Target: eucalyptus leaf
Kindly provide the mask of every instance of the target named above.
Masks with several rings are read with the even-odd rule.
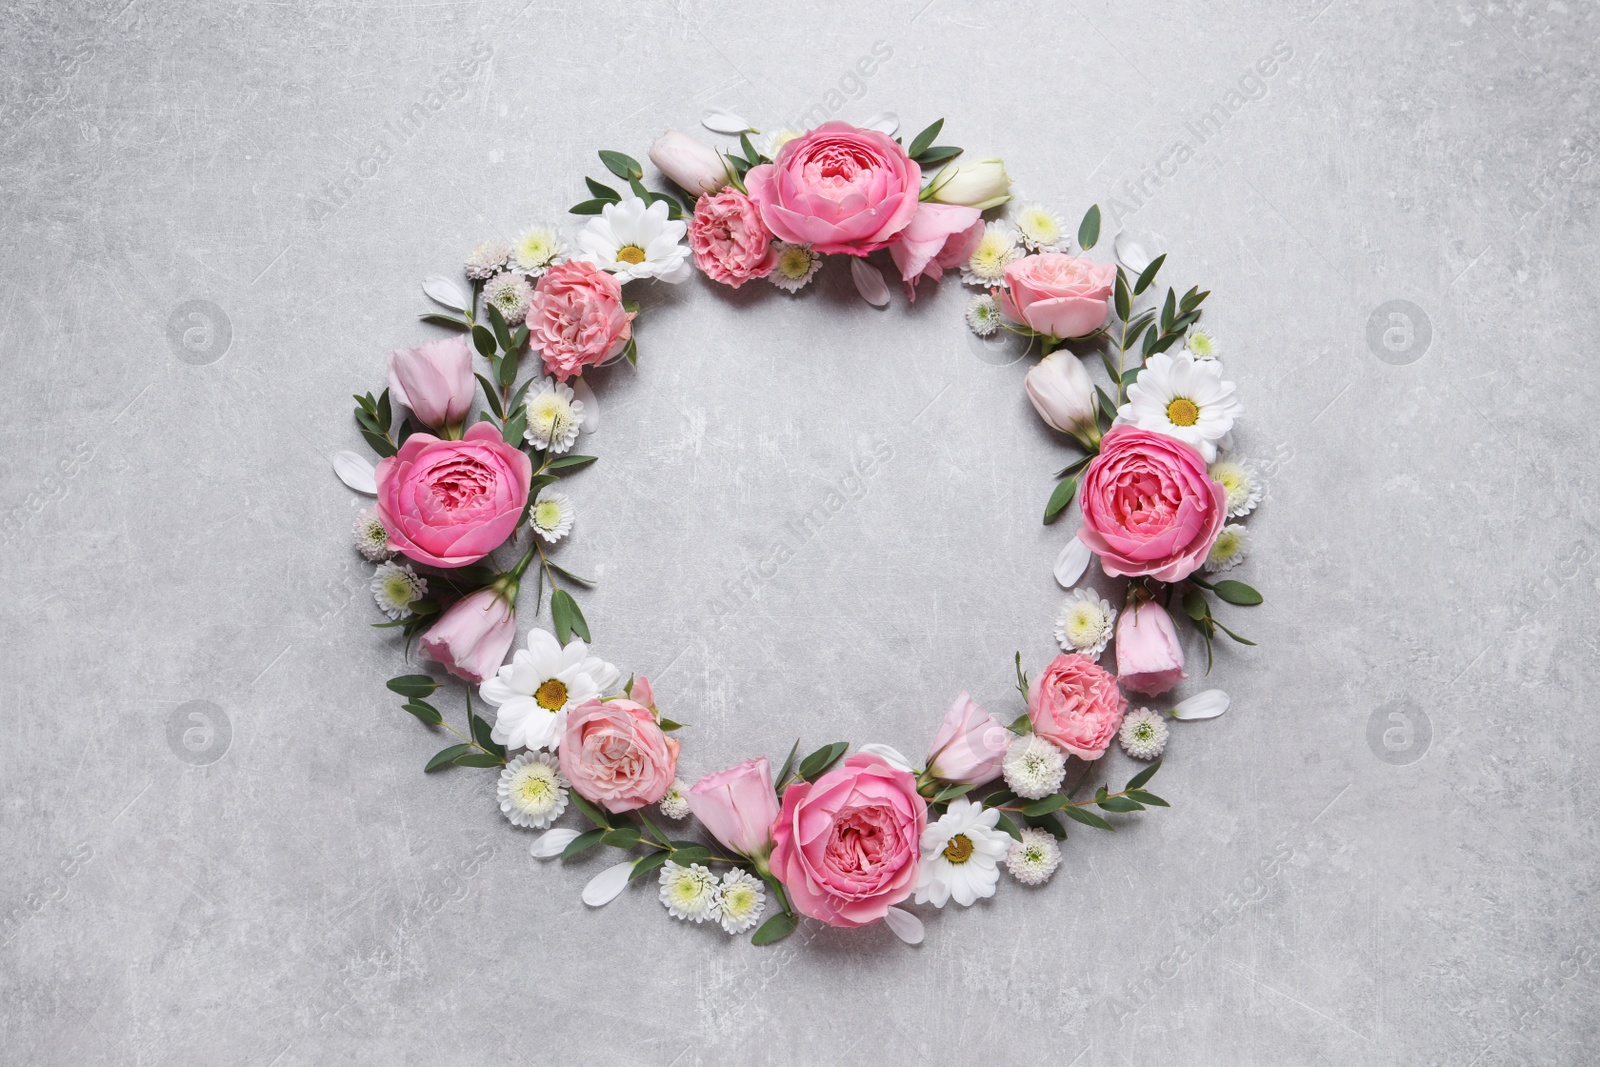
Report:
[[[1022,813],[1026,816],[1041,816],[1061,809],[1070,803],[1069,798],[1063,794],[1057,793],[1040,799],[1032,801],[1023,806]]]
[[[580,609],[569,593],[564,590],[558,589],[552,592],[551,600],[552,620],[555,625],[557,636],[563,645],[569,643],[571,634],[575,634],[587,642],[593,642],[589,629]]]
[[[1263,603],[1263,597],[1259,592],[1244,583],[1233,580],[1224,580],[1217,583],[1212,587],[1217,596],[1228,603],[1240,606],[1254,606]]]
[[[798,774],[805,780],[812,781],[824,773],[848,751],[848,742],[838,742],[818,748],[801,761]]]
[[[428,702],[416,698],[404,704],[402,708],[426,724],[434,726],[442,724],[442,714]]]
[[[779,912],[771,917],[757,929],[751,940],[752,945],[761,946],[777,942],[792,933],[798,925],[798,918],[790,912]]]
[[[918,133],[907,149],[907,153],[912,159],[916,159],[933,144],[934,140],[942,130],[944,119],[940,118]]]
[[[391,678],[386,684],[390,690],[403,696],[412,697],[427,697],[439,688],[439,683],[433,678],[424,674],[414,674]]]
[[[660,850],[652,852],[636,861],[629,877],[630,881],[638,880],[666,863],[670,855],[667,851]]]
[[[472,327],[472,337],[474,345],[479,354],[486,358],[492,357],[496,350],[496,343],[494,335],[490,329],[479,323]]]
[[[1127,793],[1131,798],[1143,804],[1151,806],[1171,807],[1165,800],[1147,791],[1135,789]]]
[[[1072,820],[1088,826],[1114,832],[1115,827],[1107,821],[1098,815],[1079,807],[1068,807],[1061,810],[1065,815]]]
[[[567,859],[578,855],[599,844],[601,839],[606,831],[597,828],[585,832],[579,835],[567,844],[560,854],[562,859]]]
[[[502,757],[498,757],[489,753],[473,751],[457,757],[453,762],[458,766],[480,768],[487,768],[501,766],[506,762]]]
[[[424,769],[426,773],[454,763],[457,758],[472,751],[472,746],[468,744],[457,744],[442,750],[434,755],[428,762]]]
[[[1057,484],[1048,500],[1043,519],[1044,524],[1051,524],[1073,500],[1078,482],[1077,477],[1070,477]]]
[[[590,199],[579,203],[568,209],[569,213],[577,215],[589,216],[601,214],[606,205],[617,202],[609,199]]]
[[[1160,759],[1158,759],[1139,772],[1127,782],[1124,791],[1131,791],[1140,789],[1152,779],[1159,770],[1162,764]]]
[[[1141,295],[1152,284],[1166,257],[1165,252],[1151,261],[1139,275],[1134,288],[1134,295]]]
[[[623,153],[607,150],[599,150],[598,155],[603,164],[616,176],[625,180],[637,180],[643,178],[643,171],[639,163],[631,157]]]
[[[1086,251],[1092,248],[1098,241],[1101,224],[1101,213],[1098,204],[1093,204],[1084,215],[1078,231],[1078,242],[1082,250]]]

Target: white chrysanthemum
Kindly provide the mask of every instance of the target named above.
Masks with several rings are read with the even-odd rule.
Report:
[[[1007,833],[997,828],[1000,810],[986,807],[962,797],[951,801],[945,814],[925,828],[920,840],[921,855],[915,897],[915,903],[931,902],[940,909],[952,899],[963,906],[969,906],[980,898],[992,896],[998,881],[998,862],[1005,857],[1012,840]]]
[[[690,275],[689,248],[683,243],[687,227],[685,220],[669,220],[667,205],[663,200],[647,205],[642,198],[634,196],[604,206],[600,216],[593,218],[578,235],[578,244],[581,250],[574,258],[589,262],[613,274],[619,282],[650,278],[672,283],[682,282]]]
[[[769,159],[775,159],[778,152],[786,143],[803,135],[802,131],[791,129],[781,129],[771,133],[759,147],[759,151]]]
[[[1054,837],[1046,831],[1038,828],[1028,828],[1020,830],[1021,840],[1011,842],[1006,861],[1008,870],[1019,881],[1028,885],[1039,885],[1048,880],[1060,864],[1061,851]]]
[[[663,866],[660,876],[659,898],[673,917],[699,923],[716,916],[719,883],[715,874],[701,864],[692,864],[686,867],[668,860]]]
[[[736,868],[725,873],[717,891],[715,912],[724,930],[730,934],[739,934],[752,928],[759,920],[764,910],[766,898],[764,886],[758,878],[743,869]]]
[[[674,778],[666,793],[658,803],[662,815],[673,820],[682,820],[690,815],[691,810],[687,797],[687,785],[680,779]]]
[[[1078,588],[1071,591],[1056,624],[1055,636],[1063,651],[1080,653],[1097,659],[1112,637],[1117,611],[1110,603],[1089,589]]]
[[[776,266],[765,278],[774,285],[791,293],[806,287],[820,268],[823,257],[802,245],[775,240],[772,247],[776,250]]]
[[[1005,267],[1020,256],[1016,232],[1005,221],[992,221],[985,226],[984,234],[962,270],[963,283],[990,288],[998,287],[1003,284]]]
[[[1243,409],[1235,394],[1235,383],[1223,380],[1221,365],[1212,360],[1198,361],[1186,351],[1174,355],[1163,352],[1150,357],[1127,393],[1128,399],[1118,410],[1118,424],[1130,424],[1182,440],[1196,448],[1208,463],[1216,459],[1217,443],[1229,433],[1235,420],[1243,414]]]
[[[465,260],[464,271],[468,278],[479,281],[487,280],[506,267],[511,255],[511,246],[503,240],[490,240],[481,243],[474,248]]]
[[[1023,206],[1013,214],[1012,221],[1024,245],[1032,252],[1053,251],[1059,248],[1066,234],[1065,223],[1059,215],[1042,204],[1030,203]]]
[[[1262,499],[1264,486],[1253,465],[1242,461],[1222,460],[1209,467],[1210,478],[1221,483],[1227,495],[1227,517],[1240,518],[1252,512]]]
[[[560,774],[556,758],[545,752],[525,752],[511,760],[501,772],[497,789],[501,810],[512,824],[521,827],[544,829],[563,813],[567,806],[567,784]]]
[[[416,574],[409,564],[390,561],[379,564],[369,585],[378,607],[392,620],[397,620],[409,614],[412,603],[426,595],[427,587],[426,579]]]
[[[989,294],[981,294],[973,297],[968,306],[966,314],[966,321],[973,333],[981,337],[989,337],[1002,328],[1002,320],[999,306],[995,298]]]
[[[526,441],[538,449],[560,453],[568,451],[576,441],[585,411],[583,402],[575,398],[574,390],[567,384],[546,378],[539,385],[538,391],[529,395],[525,402],[527,427],[524,434]]]
[[[549,544],[555,544],[570,531],[574,520],[575,512],[568,495],[548,487],[540,490],[530,511],[530,524],[539,537]]]
[[[1132,757],[1144,760],[1154,759],[1162,754],[1169,735],[1169,729],[1160,715],[1147,708],[1138,708],[1127,713],[1119,730],[1118,738],[1124,750]]]
[[[1222,345],[1216,336],[1205,327],[1194,325],[1187,330],[1185,337],[1185,349],[1198,360],[1216,359],[1222,353]]]
[[[1066,755],[1060,748],[1037,734],[1029,733],[1018,738],[1010,744],[1002,764],[1005,782],[1018,796],[1027,799],[1040,799],[1054,793],[1059,787],[1065,775]]]
[[[480,684],[480,697],[499,709],[491,732],[494,740],[510,749],[557,749],[569,710],[617,689],[621,680],[617,667],[590,655],[586,643],[576,638],[563,647],[549,631],[533,628],[527,636],[526,649],[517,649],[510,663],[500,667],[496,676]]]
[[[538,277],[554,264],[565,250],[564,244],[555,228],[543,226],[534,226],[524,231],[516,239],[511,250],[511,265],[514,270],[530,277]]]
[[[1243,524],[1231,523],[1224,526],[1213,543],[1203,568],[1208,572],[1216,572],[1230,569],[1242,562],[1248,554],[1250,546],[1250,535],[1248,530]]]
[[[353,524],[352,535],[354,543],[361,555],[370,561],[378,562],[392,558],[396,554],[388,546],[388,535],[379,518],[375,509],[366,509],[359,513]]]
[[[533,296],[533,288],[527,278],[517,273],[507,272],[498,274],[488,281],[484,287],[483,294],[486,303],[497,308],[505,322],[513,326],[525,319]]]

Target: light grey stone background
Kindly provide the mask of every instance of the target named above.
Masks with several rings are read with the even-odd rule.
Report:
[[[5,357],[0,574],[6,592],[0,986],[5,1062],[20,1064],[1148,1064],[1578,1064],[1596,1058],[1595,800],[1596,508],[1596,8],[1588,2],[1193,4],[895,2],[747,7],[702,3],[221,4],[94,0],[10,5],[0,37],[0,349]],[[1248,409],[1239,448],[1270,472],[1245,577],[1268,604],[1226,616],[1260,648],[1222,647],[1210,679],[1236,699],[1222,720],[1178,727],[1157,786],[1174,808],[1072,836],[1054,882],[927,918],[927,943],[809,927],[774,950],[670,919],[642,888],[596,913],[577,895],[609,858],[540,863],[495,809],[489,772],[420,773],[439,745],[382,689],[402,655],[381,633],[346,531],[360,503],[330,473],[329,453],[358,444],[347,394],[381,386],[385,351],[430,337],[418,284],[483,237],[566,216],[601,146],[632,151],[718,105],[774,129],[803,115],[947,117],[948,140],[1006,158],[1023,192],[1076,218],[1095,199],[1119,227],[1168,252],[1170,281],[1214,288],[1209,314]],[[959,689],[1011,716],[1011,653],[1042,666],[1060,598],[1048,567],[1073,524],[1037,521],[1063,450],[1026,408],[1018,363],[969,339],[953,283],[875,312],[833,265],[798,299],[768,288],[646,290],[639,369],[602,376],[601,463],[570,483],[582,515],[563,561],[602,580],[583,601],[603,656],[653,678],[668,713],[684,722],[686,776],[805,742],[885,740],[918,755]],[[838,489],[848,501],[805,541],[790,526]],[[390,126],[436,89],[443,102],[407,140]],[[869,479],[845,482],[853,460],[878,449],[890,456]]]

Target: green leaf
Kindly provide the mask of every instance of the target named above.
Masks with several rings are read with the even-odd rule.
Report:
[[[385,433],[385,429],[374,414],[359,408],[352,412],[356,420],[361,427],[381,436]]]
[[[480,747],[501,760],[506,756],[506,749],[492,739],[492,726],[480,716],[473,713],[470,717],[471,732],[474,740]]]
[[[797,739],[781,767],[775,779],[775,791],[781,793],[784,784],[787,780],[794,765],[799,743]]]
[[[751,945],[761,946],[777,942],[792,933],[798,925],[798,918],[789,912],[779,912],[762,924],[751,938]]]
[[[1097,802],[1102,809],[1113,812],[1123,813],[1144,810],[1143,805],[1128,797],[1108,797]]]
[[[602,162],[611,173],[624,180],[637,180],[643,178],[643,171],[639,163],[631,157],[619,152],[607,150],[599,150],[598,155]]]
[[[433,678],[424,674],[413,674],[392,678],[386,683],[388,689],[403,696],[410,697],[425,697],[430,695],[439,687],[439,683]]]
[[[442,714],[434,707],[426,701],[417,699],[409,701],[403,705],[403,709],[413,715],[425,724],[432,726],[440,725],[443,721]]]
[[[673,861],[685,866],[691,863],[703,863],[710,860],[710,850],[706,846],[691,842],[674,842]]]
[[[631,366],[637,367],[638,354],[636,338],[630,337],[623,350],[622,355]]]
[[[518,325],[512,334],[512,350],[519,350],[526,344],[529,334],[526,324],[523,323]]]
[[[502,766],[505,762],[504,758],[487,753],[473,751],[458,757],[454,761],[457,766],[481,768],[485,768]]]
[[[1185,295],[1180,304],[1180,311],[1187,313],[1198,307],[1210,294],[1210,290],[1197,292],[1198,287],[1194,287]]]
[[[527,412],[525,408],[519,408],[505,423],[502,429],[502,437],[505,443],[514,447],[520,447],[524,440],[527,427]],[[530,498],[536,495],[535,491],[530,490]]]
[[[1152,260],[1140,274],[1135,284],[1134,295],[1140,295],[1151,285],[1164,262],[1167,254],[1163,253]]]
[[[665,732],[671,732],[683,728],[684,724],[662,717],[658,722],[660,729]]]
[[[912,158],[917,159],[927,149],[931,146],[942,129],[944,119],[940,118],[921,131],[913,140],[906,153]]]
[[[361,431],[362,435],[377,454],[382,457],[390,457],[395,455],[398,450],[387,438],[364,428]]]
[[[749,139],[747,132],[740,132],[740,139],[741,147],[747,159],[752,166],[759,165],[763,157],[754,147]]]
[[[1132,297],[1128,289],[1126,276],[1121,267],[1118,267],[1115,279],[1114,296],[1116,311],[1118,318],[1126,322],[1131,314],[1132,306]]]
[[[567,859],[576,856],[599,844],[601,839],[606,831],[602,829],[592,829],[581,834],[570,842],[562,852],[561,859]]]
[[[1259,592],[1244,583],[1233,580],[1223,580],[1215,584],[1212,588],[1218,597],[1231,604],[1242,606],[1254,606],[1263,603],[1263,597]]]
[[[496,350],[496,343],[494,335],[488,328],[479,323],[472,327],[472,337],[474,345],[479,354],[486,358],[492,357]]]
[[[1113,422],[1117,416],[1117,406],[1111,398],[1100,386],[1095,386],[1097,400],[1100,410],[1107,420]]]
[[[493,334],[502,350],[508,351],[512,350],[511,335],[510,330],[499,308],[492,303],[488,303],[485,308],[491,324]]]
[[[392,426],[392,408],[389,390],[385,388],[377,401],[376,410],[377,417],[381,424],[382,432],[387,433]]]
[[[428,762],[424,768],[425,772],[430,772],[445,766],[453,764],[457,758],[472,751],[472,746],[468,744],[457,744],[442,750],[434,755]]]
[[[508,409],[514,411],[523,406],[524,400],[531,384],[536,380],[535,377],[530,377],[512,395]]]
[[[1008,813],[1001,812],[998,817],[996,825],[1000,829],[1019,841],[1021,840],[1020,830],[1009,816]]]
[[[1026,816],[1041,816],[1062,809],[1070,802],[1068,797],[1063,794],[1058,793],[1030,802],[1022,807],[1022,813]]]
[[[611,824],[603,811],[591,802],[574,791],[570,791],[569,795],[574,804],[582,814],[598,827],[609,829]]]
[[[1182,603],[1186,614],[1198,623],[1209,616],[1209,608],[1202,593],[1198,589],[1190,588],[1183,593]]]
[[[469,328],[470,324],[465,319],[439,312],[430,312],[419,315],[419,319],[436,324],[464,330]]]
[[[578,575],[551,561],[546,561],[549,568],[557,573],[570,580],[586,586],[595,586],[595,581]]]
[[[1152,806],[1171,807],[1164,799],[1146,791],[1136,789],[1128,791],[1128,795],[1133,799],[1143,804]]]
[[[581,202],[568,209],[570,214],[589,216],[601,214],[604,207],[617,201],[606,199],[592,199]]]
[[[551,599],[552,620],[555,626],[557,636],[563,645],[569,642],[571,634],[575,633],[586,642],[592,642],[589,628],[576,602],[565,590],[556,589],[552,594]]]
[[[1160,769],[1162,760],[1158,759],[1142,770],[1127,782],[1125,791],[1138,790],[1150,781]]]
[[[1067,836],[1066,830],[1055,813],[1048,813],[1040,816],[1023,816],[1023,821],[1026,826],[1037,829],[1044,829],[1058,840],[1064,840]]]
[[[1029,713],[1024,712],[1015,719],[1007,728],[1011,732],[1021,735],[1025,735],[1032,732],[1031,719]]]
[[[1160,316],[1160,323],[1163,334],[1170,332],[1172,323],[1175,316],[1175,292],[1169,287]]]
[[[1114,832],[1115,827],[1107,821],[1098,815],[1079,807],[1068,807],[1061,810],[1069,818],[1084,825]]]
[[[1084,251],[1091,249],[1098,241],[1101,223],[1101,214],[1098,204],[1092,204],[1081,221],[1078,233],[1078,243]]]
[[[620,194],[614,189],[591,178],[585,177],[585,184],[598,200],[620,201]]]
[[[587,455],[566,455],[552,461],[547,466],[546,470],[572,470],[584,467],[597,461],[598,457]]]
[[[1248,646],[1256,647],[1256,643],[1237,634],[1218,621],[1213,620],[1213,623],[1233,640],[1237,643]]]
[[[641,836],[638,830],[630,826],[623,826],[608,831],[602,838],[602,843],[614,847],[624,849],[632,849],[639,844]]]
[[[669,859],[669,853],[664,850],[658,850],[640,858],[635,864],[629,875],[629,882],[637,880],[660,867]]]
[[[518,361],[515,355],[508,351],[499,361],[497,378],[502,389],[509,389],[515,380],[518,368]]]
[[[932,146],[915,158],[919,165],[925,167],[937,165],[945,162],[962,154],[964,149],[953,146]]]
[[[1057,484],[1047,503],[1043,519],[1044,524],[1051,524],[1073,500],[1078,482],[1077,477],[1070,477]]]
[[[798,773],[804,780],[813,781],[823,774],[844,755],[848,748],[848,742],[836,742],[822,747],[809,754],[800,764]]]
[[[1088,464],[1094,457],[1085,455],[1074,461],[1055,473],[1055,477],[1062,478],[1079,470]]]
[[[503,421],[505,417],[501,404],[498,391],[488,379],[481,374],[475,372],[475,377],[483,389],[487,403],[496,418]]]
[[[943,803],[963,796],[970,792],[975,786],[971,783],[950,785],[939,791],[933,798],[933,803]]]

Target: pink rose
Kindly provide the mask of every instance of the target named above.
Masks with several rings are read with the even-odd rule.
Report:
[[[1185,678],[1184,657],[1172,619],[1162,607],[1151,600],[1123,612],[1117,623],[1115,638],[1118,681],[1124,688],[1153,697],[1165,692]]]
[[[420,640],[421,649],[429,657],[445,666],[449,673],[473,683],[481,683],[495,674],[503,662],[516,633],[514,608],[494,588],[483,588],[456,602],[427,630]]]
[[[1057,656],[1031,685],[1028,698],[1028,714],[1035,733],[1070,753],[1086,760],[1094,760],[1102,755],[1120,727],[1127,705],[1115,678],[1086,656],[1079,654],[1063,654]]]
[[[1002,773],[1002,765],[1009,744],[1016,736],[966,693],[962,693],[948,710],[933,743],[926,767],[932,776],[950,783],[979,785],[994,779]]]
[[[1198,450],[1170,436],[1122,424],[1105,433],[1099,454],[1090,462],[1080,483],[1079,498],[1084,524],[1077,537],[1100,558],[1103,570],[1109,576],[1149,576],[1166,583],[1184,579],[1202,565],[1226,518],[1226,493],[1220,482],[1213,481]]]
[[[784,885],[797,911],[834,926],[855,927],[882,919],[890,908],[913,892],[918,874],[919,841],[927,822],[927,804],[918,794],[914,777],[875,754],[857,753],[813,783],[797,782],[786,788],[781,812],[773,830],[772,872]]]
[[[899,144],[880,133],[832,120],[784,144],[773,163],[755,166],[746,174],[744,182],[768,229],[784,241],[807,245],[819,253],[863,256],[889,244],[918,211],[922,171]]]
[[[389,546],[418,562],[442,568],[457,568],[476,562],[505,541],[513,533],[528,498],[532,469],[528,455],[504,442],[501,433],[488,423],[478,423],[469,429],[462,440],[443,440],[423,432],[412,433],[396,455],[379,461],[376,471],[378,517],[389,534]]]
[[[410,409],[419,421],[437,431],[455,435],[468,416],[475,396],[476,384],[472,368],[472,353],[465,334],[450,338],[429,342],[415,349],[398,349],[391,352],[389,359],[389,388],[392,399]]]
[[[772,847],[772,826],[780,814],[769,762],[764,756],[746,760],[735,766],[703,777],[688,792],[687,799],[692,812],[711,834],[730,849],[755,860],[762,867]]]
[[[584,261],[570,261],[553,266],[538,280],[526,319],[531,345],[540,351],[546,372],[559,380],[566,380],[621,353],[631,336],[632,315],[623,308],[621,285],[612,275]]]
[[[620,699],[603,702],[595,699],[570,712],[559,748],[559,761],[562,773],[581,796],[615,813],[625,812],[659,801],[669,790],[675,775],[680,743],[663,733],[650,709],[632,700]]]
[[[1004,285],[1000,292],[1001,308],[1009,318],[1040,333],[1058,339],[1081,337],[1093,333],[1105,320],[1116,272],[1113,266],[1062,253],[1047,252],[1026,256],[1009,264],[1004,271]]]
[[[733,189],[726,189],[714,195],[703,196],[697,201],[687,234],[696,265],[713,280],[737,288],[746,281],[767,276],[776,264],[776,252],[771,246],[771,235],[762,222],[759,211],[748,197]]]
[[[924,202],[888,250],[901,274],[908,298],[914,300],[916,283],[922,276],[938,281],[945,270],[956,266],[969,259],[985,232],[978,208]]]

